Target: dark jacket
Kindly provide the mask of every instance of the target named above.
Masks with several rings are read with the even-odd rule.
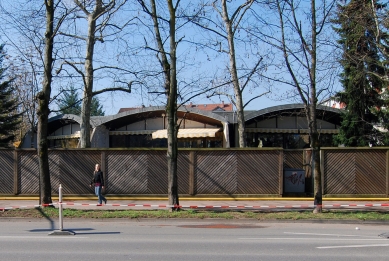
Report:
[[[104,181],[103,172],[101,171],[94,171],[93,180],[92,178],[91,185],[95,185],[97,183],[101,185],[99,186],[104,186]]]

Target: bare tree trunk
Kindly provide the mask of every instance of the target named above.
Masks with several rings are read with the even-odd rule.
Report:
[[[94,71],[93,66],[93,61],[95,40],[96,20],[96,11],[88,15],[88,31],[86,55],[85,62],[84,67],[85,65],[84,89],[81,113],[80,136],[80,148],[91,148],[90,135],[90,116],[91,104],[93,88]]]
[[[313,150],[313,155],[314,168],[313,172],[314,178],[314,202],[315,206],[314,213],[322,213],[322,198],[321,181],[320,158],[320,144],[317,127],[316,109],[317,105],[316,79],[317,53],[317,32],[316,11],[315,0],[311,0],[311,7],[312,23],[311,32],[312,42],[311,59],[310,80],[311,84],[310,93],[310,107],[309,112],[310,122],[309,120],[311,135],[311,145],[310,145]]]
[[[167,151],[168,167],[168,196],[170,205],[179,205],[178,188],[177,168],[178,148],[178,141],[177,137],[179,125],[178,127],[177,122],[177,90],[176,49],[176,45],[177,45],[175,37],[176,31],[175,25],[176,21],[175,11],[172,0],[167,0],[168,5],[170,17],[169,25],[170,25],[169,32],[170,30],[170,90],[168,96],[168,101],[166,110],[168,119],[168,147]]]
[[[170,16],[169,25],[170,51],[166,52],[162,41],[155,0],[150,0],[151,10],[148,10],[144,2],[143,1],[139,1],[144,9],[152,18],[154,26],[155,39],[158,47],[158,58],[163,70],[165,84],[164,82],[165,93],[167,97],[166,113],[168,121],[167,130],[167,136],[168,144],[167,153],[168,175],[168,197],[169,205],[173,205],[175,206],[179,205],[177,170],[178,147],[177,146],[178,141],[177,136],[179,127],[177,124],[177,83],[176,50],[177,46],[176,39],[176,11],[172,0],[167,0],[167,4]],[[178,210],[174,206],[171,210]],[[171,58],[169,63],[167,55]]]
[[[315,206],[314,213],[318,213],[322,212],[322,188],[320,162],[320,143],[317,126],[317,117],[316,113],[317,103],[317,81],[316,77],[317,69],[317,38],[327,19],[322,20],[318,30],[317,18],[315,0],[311,0],[310,5],[311,22],[310,35],[310,39],[306,40],[303,32],[303,28],[296,15],[296,10],[300,2],[296,3],[292,1],[276,1],[280,20],[281,40],[285,63],[298,93],[305,106],[306,112],[306,116],[309,127],[310,142],[310,146],[312,150],[312,161],[314,166],[312,170],[312,174],[314,179],[314,202]],[[289,59],[289,55],[294,56],[293,50],[287,46],[286,41],[292,36],[285,33],[285,23],[283,18],[285,10],[290,10],[291,18],[287,17],[287,20],[290,21],[295,31],[298,40],[301,44],[304,58],[297,62],[299,67],[307,68],[306,69],[309,75],[309,82],[310,84],[304,91],[293,68],[292,63]],[[325,11],[325,18],[327,18],[331,8]],[[286,3],[288,7],[287,9],[282,5]]]
[[[96,0],[96,5],[94,11],[90,13],[86,11],[86,7],[80,3],[77,4],[84,10],[88,17],[88,33],[86,41],[86,55],[84,64],[85,70],[85,74],[83,78],[84,82],[84,88],[82,106],[81,113],[80,136],[80,148],[91,148],[90,134],[91,136],[90,123],[90,116],[91,104],[93,93],[94,67],[93,69],[94,50],[96,39],[95,35],[97,19],[105,10],[102,5],[103,5],[102,0]]]
[[[234,42],[234,32],[232,26],[233,20],[230,20],[228,15],[227,0],[222,0],[222,13],[227,32],[227,37],[229,48],[229,54],[230,64],[229,68],[232,80],[233,88],[236,101],[237,117],[238,127],[239,143],[239,147],[242,148],[246,147],[245,120],[244,113],[243,111],[244,107],[241,88],[240,85],[239,80],[236,63],[235,47]]]
[[[44,77],[42,91],[37,94],[38,104],[38,109],[37,116],[38,114],[37,148],[39,163],[40,201],[43,204],[48,204],[52,203],[51,192],[50,174],[49,169],[47,130],[48,126],[49,104],[51,92],[52,72],[54,35],[54,0],[45,0],[46,14],[46,26],[45,39],[44,62]]]

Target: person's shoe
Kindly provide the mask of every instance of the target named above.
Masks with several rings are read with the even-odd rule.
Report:
[[[104,200],[105,204],[107,204],[107,199]]]

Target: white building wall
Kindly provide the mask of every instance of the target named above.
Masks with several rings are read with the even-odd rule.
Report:
[[[185,129],[194,128],[205,128],[205,124],[203,123],[198,122],[190,120],[185,120]],[[183,128],[183,126],[181,123],[181,127]]]
[[[163,129],[163,118],[161,117],[162,118],[157,118],[147,119],[146,122],[146,130],[158,130]]]

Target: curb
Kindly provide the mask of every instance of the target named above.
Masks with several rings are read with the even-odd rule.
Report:
[[[186,201],[314,201],[314,198],[300,197],[286,197],[288,198],[280,197],[259,197],[255,198],[249,197],[242,197],[238,198],[228,197],[200,197],[179,197],[179,200]],[[167,201],[169,197],[130,197],[132,196],[125,197],[121,197],[106,195],[111,200],[146,200]],[[322,202],[323,201],[388,201],[389,203],[389,198],[323,198]],[[0,200],[39,200],[39,196],[0,196]],[[95,200],[96,196],[63,196],[63,200]],[[51,198],[54,200],[58,200],[58,195]]]

